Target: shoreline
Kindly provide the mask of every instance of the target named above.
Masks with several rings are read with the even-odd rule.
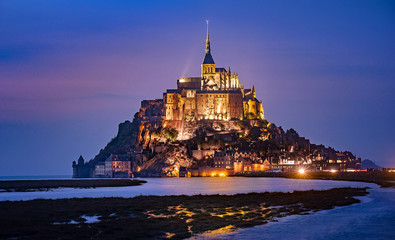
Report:
[[[143,180],[133,179],[64,179],[60,180],[52,179],[46,180],[0,180],[0,192],[23,192],[46,191],[58,188],[85,188],[108,187],[114,187],[137,186],[147,182],[148,181]]]
[[[11,192],[38,192],[61,188],[81,188],[85,189],[101,187],[114,187],[137,186],[147,182],[138,178],[130,179],[99,179],[95,178],[79,179],[75,179],[48,179],[16,180],[0,180],[0,193]],[[383,188],[395,188],[395,173],[374,171],[370,172],[306,172],[302,174],[295,172],[281,172],[277,173],[259,172],[246,173],[237,175],[229,176],[227,177],[249,177],[254,178],[258,177],[269,178],[306,179],[345,181],[373,183],[378,185]]]
[[[353,181],[360,182],[373,183],[378,185],[383,188],[395,188],[395,173],[384,172],[378,171],[373,171],[369,172],[306,172],[303,174],[296,172],[289,172],[271,173],[259,172],[246,174],[236,175],[233,177],[262,177],[279,178],[302,179],[330,180],[341,181]]]
[[[159,196],[141,196],[130,198],[93,198],[45,200],[41,199],[15,202],[0,202],[0,211],[4,214],[0,215],[0,238],[8,238],[21,237],[25,239],[52,239],[61,236],[67,236],[71,238],[88,238],[93,236],[97,239],[104,239],[131,236],[135,239],[162,238],[182,239],[213,231],[245,228],[264,224],[289,215],[303,215],[340,206],[345,206],[361,202],[354,197],[369,195],[367,188],[346,188],[323,190],[295,191],[291,193],[271,192],[227,195]],[[22,224],[28,220],[32,225]]]

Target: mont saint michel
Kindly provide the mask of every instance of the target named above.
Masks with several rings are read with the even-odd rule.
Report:
[[[117,136],[91,160],[86,162],[81,155],[78,160],[73,162],[73,177],[77,178],[92,177],[96,178],[111,177],[163,177],[218,176],[245,175],[262,172],[347,171],[355,171],[361,169],[361,160],[349,151],[337,151],[333,148],[311,143],[308,139],[302,137],[292,128],[286,131],[265,119],[264,104],[258,98],[254,85],[250,87],[245,87],[239,74],[229,67],[225,68],[218,66],[214,60],[209,34],[208,20],[203,61],[200,67],[201,75],[197,77],[180,77],[177,81],[177,89],[166,89],[162,98],[142,101],[140,111],[135,114],[132,122],[126,121],[120,124]]]
[[[278,239],[313,240],[341,239],[350,240],[393,240],[395,234],[395,155],[394,109],[395,97],[395,11],[394,2],[349,0],[315,1],[310,0],[222,1],[50,1],[2,0],[0,7],[0,239],[49,240],[189,239],[202,240]]]

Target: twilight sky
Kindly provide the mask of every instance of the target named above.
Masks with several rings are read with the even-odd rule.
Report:
[[[395,167],[395,1],[389,1],[209,1],[100,1],[48,0],[44,1],[0,0],[0,175],[29,175],[72,174],[71,163],[82,154],[86,160],[93,158],[117,132],[118,124],[132,117],[139,110],[140,100],[161,98],[166,88],[175,88],[179,76],[199,76],[201,63],[204,55],[206,19],[210,19],[210,38],[213,57],[218,67],[231,67],[232,71],[239,73],[240,80],[247,88],[255,84],[258,98],[262,100],[267,120],[288,129],[292,127],[312,142],[331,146],[338,150],[349,150],[363,159],[368,158],[383,166]]]

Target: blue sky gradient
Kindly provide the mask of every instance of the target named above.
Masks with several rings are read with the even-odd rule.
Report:
[[[373,159],[378,165],[395,167],[395,6],[394,1],[69,1],[19,1],[3,0],[0,4],[0,175],[71,174],[71,162],[81,154],[87,159],[93,158],[116,133],[119,123],[131,118],[139,110],[140,100],[161,98],[166,88],[175,88],[179,76],[199,76],[205,43],[205,20],[209,18],[212,55],[217,65],[239,73],[240,81],[247,87],[255,86],[258,98],[263,101],[266,119],[286,129],[293,128],[314,143],[321,143],[339,150],[350,150],[359,157]]]

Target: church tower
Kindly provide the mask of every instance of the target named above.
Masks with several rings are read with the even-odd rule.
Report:
[[[211,79],[213,80],[215,77],[215,63],[211,54],[210,42],[209,38],[208,21],[209,20],[206,20],[207,24],[207,34],[206,43],[205,56],[202,64],[201,73],[201,77],[208,80]]]

